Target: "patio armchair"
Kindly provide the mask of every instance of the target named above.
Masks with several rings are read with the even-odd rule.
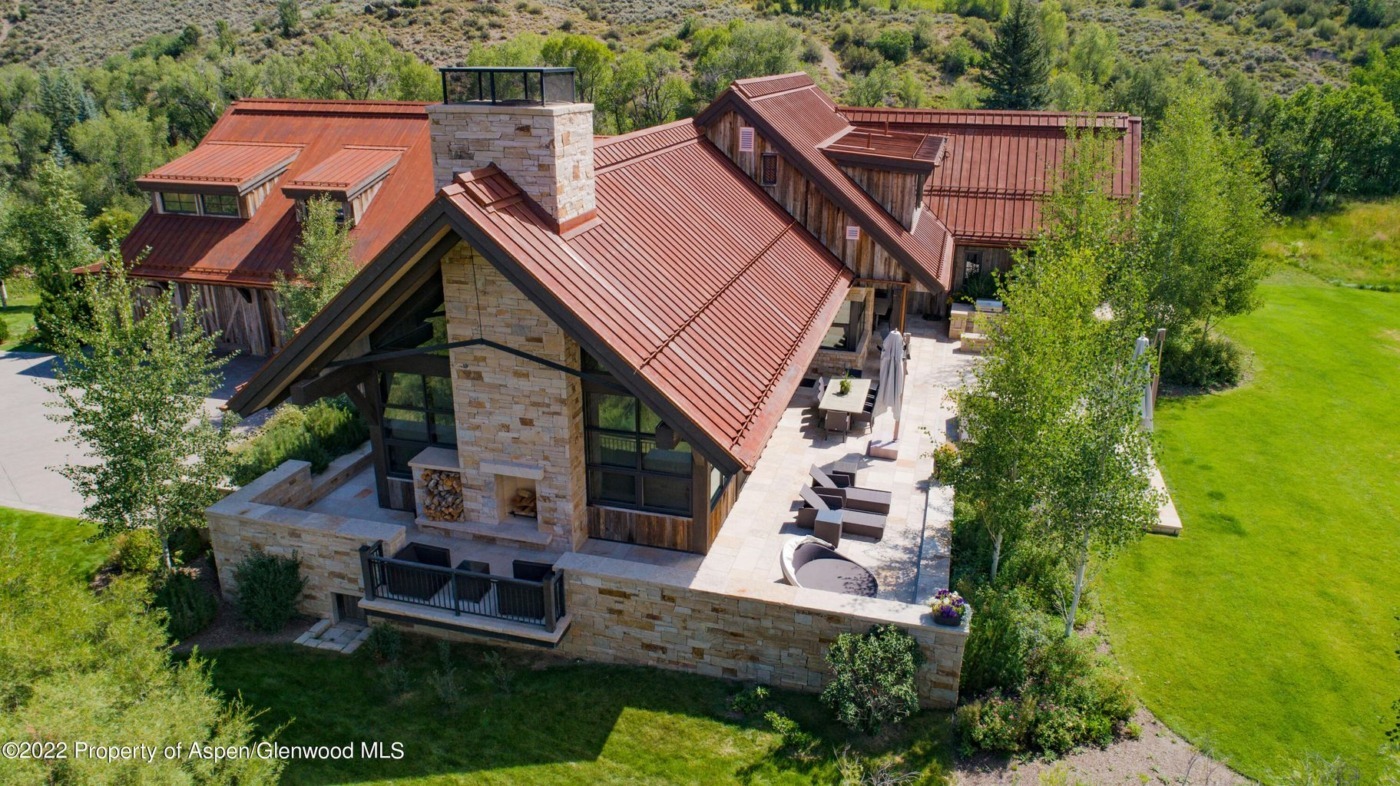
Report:
[[[844,433],[849,432],[851,424],[851,415],[847,413],[830,411],[825,413],[825,418],[823,424],[823,430],[828,433],[833,432],[837,432]]]
[[[812,487],[802,486],[799,493],[805,504],[804,508],[798,511],[796,524],[800,527],[810,529],[814,528],[817,510],[843,509],[842,531],[844,535],[856,535],[881,540],[884,533],[886,519],[885,515],[845,507],[843,501],[821,497]]]
[[[479,603],[491,589],[492,581],[484,576],[455,576],[457,597],[460,602]],[[482,574],[490,574],[490,568],[489,563],[469,560],[464,560],[457,565],[457,571],[465,571]]]
[[[385,595],[426,600],[435,597],[449,581],[449,572],[421,570],[406,565],[384,564]],[[393,555],[392,560],[443,568],[451,568],[449,549],[420,543],[410,542]]]
[[[837,499],[841,504],[836,506],[848,510],[862,510],[874,513],[889,514],[893,496],[891,492],[846,485],[828,475],[822,468],[814,464],[809,471],[815,493],[825,499]]]
[[[545,616],[543,583],[554,571],[552,564],[520,560],[515,560],[512,564],[513,577],[517,580],[541,584],[539,587],[522,585],[516,582],[497,582],[498,607],[501,615],[508,618],[535,623],[543,621]]]

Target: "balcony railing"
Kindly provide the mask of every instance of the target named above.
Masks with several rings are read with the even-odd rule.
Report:
[[[555,103],[572,103],[576,100],[575,81],[575,69],[562,67],[440,67],[444,104],[476,103],[545,105]]]
[[[553,633],[558,622],[566,613],[562,575],[552,572],[542,581],[530,581],[385,557],[383,551],[383,542],[360,547],[366,601],[389,600],[437,609],[454,614],[488,618],[536,626]]]

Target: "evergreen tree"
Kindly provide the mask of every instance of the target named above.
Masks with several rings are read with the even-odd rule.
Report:
[[[1016,0],[998,26],[995,40],[982,73],[981,82],[990,92],[985,104],[987,108],[1021,110],[1042,108],[1046,103],[1050,68],[1049,59],[1036,10],[1027,0]]]
[[[0,232],[0,255],[7,260],[2,266],[8,269],[23,267],[32,270],[40,291],[40,298],[35,317],[40,344],[51,345],[67,327],[85,321],[85,312],[72,270],[92,263],[98,259],[98,251],[88,235],[88,223],[81,204],[75,194],[72,175],[56,163],[49,161],[36,168],[31,196],[18,202],[9,213]]]

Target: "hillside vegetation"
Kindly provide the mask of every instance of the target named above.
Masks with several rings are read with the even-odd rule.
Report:
[[[758,0],[757,4],[720,0],[394,0],[301,0],[300,11],[306,34],[314,35],[360,30],[383,32],[401,48],[436,66],[462,63],[475,45],[505,40],[525,31],[544,35],[559,30],[586,33],[607,39],[615,48],[651,46],[673,32],[679,19],[693,14],[710,23],[775,16],[799,28],[813,42],[813,62],[833,76],[862,70],[859,63],[838,62],[822,55],[842,47],[843,29],[867,23],[881,29],[904,29],[953,50],[914,70],[934,93],[946,92],[959,79],[966,41],[974,44],[989,34],[988,23],[1001,15],[1007,0],[870,0],[830,2],[807,0]],[[1288,91],[1306,83],[1342,80],[1347,64],[1361,56],[1373,42],[1387,47],[1399,40],[1400,3],[1393,0],[1261,0],[1257,2],[1222,0],[1066,0],[1061,5],[1072,28],[1097,23],[1113,34],[1130,65],[1164,53],[1177,63],[1193,57],[1215,72],[1237,69],[1257,76],[1265,85]],[[175,35],[190,23],[212,38],[217,20],[225,20],[237,35],[244,55],[255,61],[270,53],[296,51],[305,43],[277,36],[278,4],[272,0],[120,0],[73,0],[61,3],[26,1],[13,4],[8,32],[0,48],[0,61],[36,64],[95,65],[111,55],[126,52],[153,35]]]

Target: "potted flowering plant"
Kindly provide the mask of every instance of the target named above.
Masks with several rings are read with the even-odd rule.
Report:
[[[850,393],[852,388],[852,383],[849,377],[849,374],[848,374],[839,381],[838,388],[838,395],[844,396]]]
[[[930,603],[932,615],[935,623],[948,626],[956,626],[960,625],[968,609],[967,603],[959,593],[948,589],[939,589]]]

